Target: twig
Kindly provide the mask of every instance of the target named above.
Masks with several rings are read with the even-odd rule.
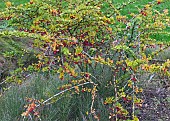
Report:
[[[114,74],[113,78],[113,82],[115,87],[114,86],[115,95],[116,103],[118,99],[117,92],[117,87],[116,80],[116,76]],[[119,120],[117,118],[117,109],[115,109],[116,112],[115,119],[116,117],[115,121]]]
[[[81,52],[86,55],[91,59],[94,59],[94,57],[92,57],[87,53],[84,51]]]
[[[153,75],[151,75],[148,81],[149,83],[155,75],[154,73]]]
[[[33,121],[31,114],[29,114],[29,116],[31,120],[32,121]]]
[[[52,99],[57,96],[63,93],[75,88],[74,86],[68,89],[66,89],[54,95],[46,100],[41,103],[44,104]],[[87,82],[77,85],[78,87],[84,85],[91,84],[89,83],[94,84],[96,83],[93,82]],[[41,106],[40,105],[40,104],[36,106],[37,107]]]
[[[6,81],[5,79],[4,81],[0,83],[1,86],[2,84],[7,82]]]
[[[135,112],[135,106],[134,101],[135,95],[134,94],[135,86],[135,82],[133,80],[132,85],[132,91],[133,89],[132,93],[133,97],[132,95],[132,117],[134,120]]]

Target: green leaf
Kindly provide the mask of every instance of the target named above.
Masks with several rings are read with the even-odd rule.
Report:
[[[76,52],[75,53],[76,55],[80,54],[83,50],[83,48],[81,47],[76,47]]]
[[[62,53],[65,55],[71,55],[71,53],[70,53],[68,48],[64,47],[63,49],[62,47]]]

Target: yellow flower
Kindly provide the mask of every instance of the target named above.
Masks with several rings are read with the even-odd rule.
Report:
[[[165,9],[163,10],[164,14],[168,14],[168,9]]]
[[[107,28],[109,32],[112,32],[112,28],[110,27],[108,28]]]
[[[150,5],[148,4],[144,6],[146,7],[144,8],[149,9],[150,7]]]
[[[134,116],[134,117],[133,121],[139,121],[138,117]]]
[[[129,82],[128,87],[132,88],[132,83],[131,85]]]
[[[6,6],[9,7],[13,6],[12,5],[12,4],[9,0],[7,3],[6,1]]]
[[[140,90],[137,86],[135,89],[136,94],[137,93],[144,91],[140,88]]]
[[[17,82],[19,85],[22,84],[22,80],[18,80]]]
[[[74,86],[75,90],[75,91],[78,95],[80,91],[79,92],[79,87],[78,86]]]
[[[139,92],[143,92],[143,89],[141,88],[139,88]]]
[[[89,114],[87,110],[86,115],[88,115]]]

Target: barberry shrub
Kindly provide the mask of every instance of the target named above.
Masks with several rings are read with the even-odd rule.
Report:
[[[91,101],[86,111],[79,113],[84,116],[80,118],[102,120],[106,113],[108,120],[139,120],[136,113],[142,106],[143,100],[139,98],[140,94],[143,90],[139,85],[143,80],[142,75],[146,73],[152,73],[157,74],[163,77],[170,77],[169,67],[170,65],[170,60],[166,60],[162,63],[157,62],[155,56],[169,47],[169,42],[161,42],[155,38],[155,35],[160,34],[168,34],[167,28],[170,24],[170,20],[167,8],[161,11],[156,10],[154,6],[167,3],[160,1],[153,1],[144,6],[138,13],[129,13],[129,15],[122,15],[120,11],[123,7],[133,3],[136,1],[124,3],[121,7],[114,6],[110,0],[105,1],[101,0],[95,1],[90,0],[84,1],[75,0],[69,1],[65,1],[31,0],[30,2],[23,5],[16,6],[8,5],[6,11],[1,13],[1,19],[8,20],[8,23],[16,30],[12,31],[2,31],[1,35],[15,36],[20,37],[28,37],[34,39],[33,47],[38,48],[38,54],[36,55],[39,60],[38,63],[31,64],[26,68],[17,69],[12,77],[7,79],[17,80],[22,77],[21,72],[30,73],[37,72],[46,74],[47,78],[54,74],[59,76],[60,80],[69,80],[67,84],[63,85],[59,88],[61,92],[42,102],[39,105],[31,107],[31,105],[35,104],[36,100],[31,100],[29,107],[22,115],[25,117],[35,113],[34,110],[44,104],[51,101],[54,98],[64,93],[79,97],[84,98],[84,93],[90,93]],[[149,48],[156,48],[151,53],[147,53]],[[107,111],[104,113],[101,111],[103,110]]]

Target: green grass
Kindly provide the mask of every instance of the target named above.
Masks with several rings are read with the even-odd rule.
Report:
[[[25,67],[34,62],[33,61],[33,60],[37,60],[34,55],[33,52],[34,51],[31,47],[31,44],[32,40],[28,38],[24,38],[8,37],[3,36],[5,37],[0,36],[0,62],[1,66],[0,67],[0,82],[2,81],[1,79],[4,79],[9,73],[15,69],[20,66],[25,66]],[[22,51],[24,50],[27,50],[27,52]]]
[[[122,11],[123,14],[128,14],[130,12],[134,12],[134,13],[138,12],[138,8],[142,8],[147,4],[150,2],[155,1],[153,0],[137,0],[136,2],[125,7],[124,8]],[[165,8],[170,10],[170,1],[165,2],[167,3],[161,3],[161,4],[156,6],[155,8],[158,10],[160,10],[165,9]],[[116,5],[116,6],[119,5],[121,6],[122,3],[126,3],[128,1],[126,0],[116,0],[112,3]]]
[[[144,6],[150,2],[155,1],[153,0],[136,0],[138,1],[133,4],[131,4],[125,7],[121,10],[121,13],[124,15],[128,15],[130,13],[137,13],[138,11],[138,9],[140,9],[144,7]],[[170,39],[170,34],[157,34],[152,37],[158,41],[166,42],[168,41],[169,43]],[[168,1],[164,2],[166,3],[162,3],[159,5],[157,5],[153,8],[159,11],[163,11],[164,9],[168,9],[170,11],[170,0]],[[116,0],[112,3],[118,4],[117,5],[121,4],[125,2],[125,4],[127,0]],[[166,30],[167,31],[170,33],[170,27],[167,27]],[[170,16],[170,12],[169,13]]]
[[[150,2],[155,1],[153,0],[137,0],[135,3],[131,4],[130,4],[126,6],[120,11],[122,15],[124,15],[128,16],[129,13],[138,13],[140,9],[144,7],[144,6]],[[166,42],[168,41],[169,43],[170,39],[170,34],[157,34],[151,37],[155,39],[158,41]],[[164,3],[159,4],[161,5],[157,5],[153,8],[155,9],[162,12],[164,9],[168,9],[170,11],[170,0],[168,2],[168,0]],[[122,6],[123,3],[127,3],[127,0],[114,0],[113,3],[113,5],[119,8],[121,6]],[[167,31],[170,33],[170,27],[167,27],[166,30]],[[169,16],[170,14],[170,13],[169,11]],[[107,10],[107,7],[106,8]]]
[[[19,86],[13,86],[1,97],[0,98],[0,121],[21,121],[22,119],[21,113],[25,111],[24,109],[24,105],[28,104],[25,99],[27,97],[40,100],[41,99],[47,99],[51,96],[61,91],[57,89],[57,88],[65,83],[68,83],[68,81],[61,81],[55,76],[49,78],[49,79],[45,78],[45,76],[40,74],[36,75],[32,74],[31,77],[28,78],[26,82]],[[66,93],[58,96],[54,99],[52,99],[52,104],[41,106],[40,110],[40,114],[42,121],[71,121],[82,120],[83,117],[90,118],[88,119],[92,118],[91,115],[87,116],[86,113],[87,111],[90,112],[90,108],[92,99],[91,98],[91,94],[87,92],[78,94],[67,94],[67,91]],[[99,110],[101,111],[101,114],[103,121],[107,121],[108,115],[109,115],[101,101],[99,99],[98,103],[100,104]],[[51,102],[50,100],[48,103]]]
[[[29,0],[10,0],[8,1],[12,2],[13,5],[17,5],[25,3],[31,1]],[[2,2],[1,0],[0,4],[0,8],[5,8],[6,7],[5,2]]]
[[[142,7],[146,4],[155,0],[136,0],[138,1],[134,3],[136,4],[127,5],[129,6],[125,7],[125,8],[122,12],[123,14],[127,14],[129,12],[136,12],[137,11],[136,7],[142,8],[140,7]],[[10,1],[15,5],[23,4],[30,1],[31,0],[8,0]],[[125,3],[128,1],[126,0],[113,0],[113,5],[117,6],[123,4],[121,3]],[[170,1],[169,1],[167,2],[165,3],[167,4],[162,4],[158,6],[158,9],[166,8],[170,10]],[[0,8],[5,8],[6,7],[4,2],[0,2]]]

